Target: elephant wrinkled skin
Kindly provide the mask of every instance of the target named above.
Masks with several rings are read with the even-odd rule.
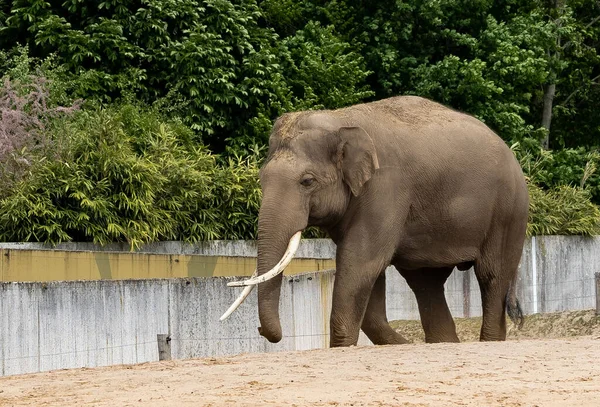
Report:
[[[285,114],[276,121],[270,137],[268,157],[260,172],[263,199],[259,213],[258,275],[265,273],[280,260],[292,235],[313,224],[323,228],[337,245],[336,270],[330,324],[330,346],[356,345],[361,328],[374,344],[394,344],[407,342],[388,325],[385,304],[385,269],[391,264],[397,268],[415,294],[427,342],[458,341],[454,323],[444,296],[444,283],[455,267],[465,270],[473,266],[481,289],[483,317],[480,340],[506,340],[506,309],[515,322],[522,322],[522,314],[514,292],[514,282],[524,243],[528,213],[528,193],[523,173],[512,152],[502,140],[479,120],[420,97],[396,97],[331,111],[312,111]],[[273,343],[282,338],[278,309],[282,274],[258,285],[260,333]]]

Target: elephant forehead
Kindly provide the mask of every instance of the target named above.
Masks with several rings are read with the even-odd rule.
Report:
[[[265,168],[270,167],[277,167],[294,166],[297,160],[297,156],[296,155],[289,146],[280,148],[272,154],[268,162],[266,163]]]
[[[295,137],[297,134],[297,122],[299,121],[300,117],[306,114],[306,112],[293,112],[291,113],[287,113],[279,118],[276,122],[273,131],[273,137],[280,139],[289,139]]]
[[[340,128],[343,124],[339,119],[335,117],[328,111],[316,111],[300,117],[297,120],[297,125],[300,130],[319,130],[325,132],[330,132],[335,131]]]
[[[336,130],[343,125],[340,120],[335,117],[328,111],[316,111],[312,112],[298,112],[288,113],[279,118],[275,124],[273,131],[273,135],[278,139],[287,141],[294,138],[307,131],[311,131],[331,132]]]
[[[299,166],[302,158],[297,155],[289,146],[285,146],[274,151],[270,154],[267,160],[263,166],[260,172],[271,171],[277,171],[285,169],[289,169]]]
[[[270,179],[296,179],[303,171],[305,166],[301,164],[299,160],[289,151],[281,151],[261,168],[260,173],[261,182],[264,182]]]
[[[299,133],[298,137],[289,140],[285,143],[280,143],[278,147],[272,151],[268,160],[268,164],[272,165],[287,166],[291,166],[295,168],[309,166],[329,160],[332,142],[331,138],[324,137],[322,131],[304,131]]]

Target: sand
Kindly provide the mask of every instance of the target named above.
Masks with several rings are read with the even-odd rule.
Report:
[[[588,336],[578,338],[543,340],[516,340],[494,343],[424,344],[420,343],[396,346],[372,346],[263,354],[249,354],[230,357],[149,363],[132,366],[117,366],[100,368],[65,370],[0,378],[0,406],[291,406],[568,406],[585,407],[600,406],[600,336]]]

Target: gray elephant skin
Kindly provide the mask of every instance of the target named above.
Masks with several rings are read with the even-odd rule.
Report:
[[[263,196],[259,215],[257,273],[263,275],[278,263],[293,235],[311,225],[318,226],[328,233],[337,246],[335,279],[330,320],[330,343],[331,347],[356,345],[361,328],[374,344],[399,344],[407,341],[389,326],[385,306],[385,269],[393,264],[414,292],[427,342],[458,342],[456,329],[444,295],[444,284],[455,267],[464,271],[473,266],[481,291],[483,320],[480,335],[481,341],[506,340],[506,312],[517,324],[522,324],[523,316],[513,288],[525,238],[528,213],[528,190],[520,165],[504,141],[479,120],[424,98],[401,96],[340,109],[289,113],[277,118],[270,136],[268,156],[259,174]],[[278,308],[282,278],[280,274],[258,286],[260,333],[272,343],[282,339]]]

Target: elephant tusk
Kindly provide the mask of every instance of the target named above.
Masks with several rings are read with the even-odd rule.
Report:
[[[229,317],[241,304],[246,299],[253,289],[255,285],[261,282],[266,281],[281,273],[290,262],[298,248],[301,236],[301,231],[299,231],[291,238],[285,253],[282,258],[274,268],[261,276],[258,276],[258,270],[255,270],[250,279],[245,281],[228,283],[227,286],[245,286],[243,291],[225,313],[220,317],[220,321],[222,321]]]
[[[242,292],[235,301],[228,309],[220,318],[220,321],[222,321],[229,317],[244,301],[254,288],[254,284],[249,286],[246,286]],[[256,269],[250,278],[254,278],[259,275]]]
[[[283,272],[286,267],[292,259],[299,246],[302,231],[300,231],[295,234],[291,238],[285,253],[275,267],[274,267],[269,271],[259,276],[254,276],[247,280],[243,281],[237,281],[226,284],[231,287],[248,286],[252,286],[267,281]]]

